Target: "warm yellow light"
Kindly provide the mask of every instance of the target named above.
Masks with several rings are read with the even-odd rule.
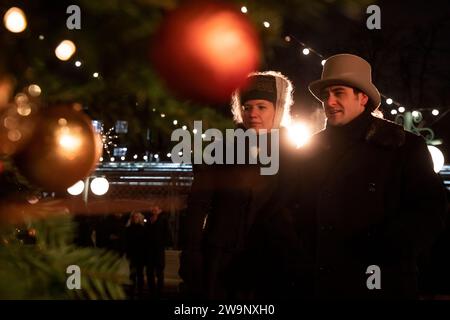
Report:
[[[30,115],[32,110],[30,106],[27,104],[23,105],[19,105],[17,108],[17,113],[22,116],[28,116]]]
[[[61,156],[66,158],[70,160],[75,158],[80,153],[83,142],[82,138],[75,128],[71,128],[66,126],[64,126],[56,131],[56,140],[58,147],[58,152]]]
[[[80,146],[81,142],[78,138],[73,136],[69,134],[62,134],[59,139],[59,143],[61,147],[70,151],[72,151],[76,149]]]
[[[72,41],[68,40],[64,40],[59,44],[55,50],[55,54],[57,58],[63,61],[65,61],[69,60],[76,50],[76,46],[75,45]]]
[[[16,7],[12,7],[5,13],[3,21],[6,28],[11,32],[15,33],[19,33],[25,30],[27,26],[27,24],[26,17],[24,13],[20,8]]]
[[[15,142],[19,141],[22,137],[22,135],[20,131],[16,129],[8,131],[8,139],[13,142]]]
[[[289,137],[295,144],[297,148],[301,147],[307,143],[309,141],[312,134],[309,128],[306,124],[298,122],[299,123],[295,123],[288,127],[288,133]]]
[[[17,105],[21,105],[28,104],[29,100],[27,96],[25,94],[21,93],[20,93],[15,96],[15,101]]]
[[[36,97],[40,95],[41,93],[41,89],[38,85],[34,84],[33,84],[28,87],[28,91],[31,96]]]

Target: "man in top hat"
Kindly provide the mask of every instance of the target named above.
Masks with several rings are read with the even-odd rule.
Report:
[[[433,165],[424,138],[405,131],[401,126],[371,115],[380,106],[380,94],[371,79],[371,67],[368,62],[357,56],[349,54],[338,54],[327,59],[324,65],[321,79],[310,83],[309,90],[322,103],[327,119],[326,129],[315,135],[303,150],[297,187],[288,207],[294,212],[302,247],[301,254],[303,261],[299,271],[301,292],[308,297],[340,299],[353,298],[417,298],[417,258],[423,249],[427,248],[443,228],[443,220],[446,210],[446,200],[442,182],[433,170]]]
[[[284,124],[289,123],[293,89],[291,82],[280,73],[270,71],[250,74],[248,86],[234,93],[232,99],[232,111],[237,128],[253,129],[260,134],[264,134],[262,130],[280,129],[279,150],[280,165],[278,173],[274,175],[261,175],[259,164],[222,164],[207,166],[194,167],[194,179],[183,224],[184,233],[180,263],[180,276],[185,282],[187,295],[195,295],[209,299],[239,299],[275,296],[279,297],[286,293],[287,282],[291,281],[283,276],[289,274],[282,268],[290,266],[288,262],[290,252],[286,252],[290,242],[295,245],[296,241],[289,237],[296,235],[290,220],[281,215],[274,216],[264,210],[273,192],[282,186],[282,173],[289,170],[291,154],[296,148],[285,143]],[[242,150],[235,150],[234,155]],[[283,177],[288,177],[288,172]],[[246,148],[252,147],[247,144]]]

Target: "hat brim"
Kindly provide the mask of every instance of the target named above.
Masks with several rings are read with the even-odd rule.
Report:
[[[360,90],[365,93],[369,97],[369,101],[368,105],[374,109],[380,106],[381,100],[380,94],[376,87],[371,83],[363,87],[356,81],[352,79],[338,78],[330,78],[322,80],[317,80],[310,83],[308,87],[310,91],[316,99],[322,102],[320,98],[320,92],[325,88],[334,85],[343,85],[352,87]]]

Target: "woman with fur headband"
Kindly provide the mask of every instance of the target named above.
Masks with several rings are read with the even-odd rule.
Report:
[[[293,90],[292,84],[284,75],[272,71],[249,74],[249,85],[244,89],[236,91],[232,98],[232,111],[237,128],[256,132],[258,144],[254,145],[247,141],[243,150],[235,150],[234,154],[244,151],[258,155],[262,148],[268,148],[267,143],[274,139],[260,139],[265,135],[271,136],[279,133],[279,139],[275,139],[276,146],[268,149],[279,152],[279,171],[273,175],[262,175],[260,170],[262,163],[251,164],[248,160],[243,164],[219,164],[194,167],[194,180],[183,225],[183,249],[180,261],[180,275],[184,281],[185,292],[188,296],[212,299],[245,299],[279,297],[290,292],[292,280],[288,276],[293,273],[288,270],[296,264],[292,260],[291,254],[297,244],[297,240],[290,217],[270,208],[278,207],[272,200],[276,190],[284,187],[288,191],[295,160],[295,146],[289,145],[285,126],[289,124]]]

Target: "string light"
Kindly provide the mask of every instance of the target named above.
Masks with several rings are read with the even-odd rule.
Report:
[[[104,133],[103,126],[102,124],[101,131],[101,137],[103,145],[103,148],[107,153],[109,155],[111,154],[110,149],[110,147],[115,147],[118,145],[115,143],[115,139],[119,138],[118,137],[117,135],[113,134],[114,127],[113,127],[109,129]]]
[[[415,110],[412,112],[412,116],[415,118],[419,117],[419,112]]]
[[[75,64],[76,67],[79,67],[83,64],[79,61],[76,61]]]
[[[247,14],[248,10],[246,6],[242,6],[241,8],[241,12],[245,14],[246,12]]]
[[[284,38],[286,42],[290,42],[291,41],[291,37],[289,36],[285,36],[285,38]]]
[[[38,39],[39,37],[39,40],[44,40],[45,39],[44,35],[39,35]]]
[[[398,111],[401,113],[405,112],[405,108],[402,106],[398,108]]]
[[[99,76],[99,74],[100,73],[97,72],[93,73],[93,77],[96,78],[100,77]]]
[[[134,160],[135,158],[135,161],[138,157],[138,155],[136,153],[133,157]]]
[[[389,105],[390,105],[394,102],[393,101],[391,98],[387,98],[389,99],[386,99],[386,103]]]
[[[270,23],[266,21],[264,21],[263,24],[265,28],[269,28],[270,27]]]
[[[187,130],[187,126],[183,125],[182,128],[183,130]]]
[[[40,95],[41,93],[41,89],[38,85],[34,84],[33,84],[28,87],[28,91],[31,96],[36,97]]]
[[[26,29],[27,25],[26,17],[24,13],[20,8],[16,7],[12,7],[5,13],[3,21],[5,26],[10,32],[17,33],[23,32]]]
[[[436,116],[439,115],[439,110],[435,109],[432,110],[432,115]]]
[[[308,55],[310,52],[311,51],[307,48],[304,48],[302,52],[304,55]]]
[[[177,125],[178,123],[177,119],[176,121],[175,119],[173,122],[173,125]]]
[[[75,45],[72,41],[68,40],[64,40],[56,47],[55,52],[55,54],[57,58],[63,61],[65,61],[69,60],[76,50],[76,46]]]
[[[324,66],[326,61],[324,58],[321,62],[321,65]]]

